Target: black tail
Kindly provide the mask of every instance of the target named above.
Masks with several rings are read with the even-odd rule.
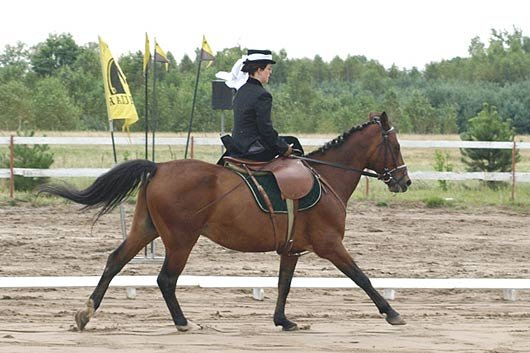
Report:
[[[48,184],[41,187],[40,192],[56,195],[84,205],[83,209],[102,208],[97,214],[97,218],[111,211],[124,200],[130,196],[139,186],[143,185],[153,176],[156,171],[157,167],[156,163],[146,160],[133,160],[117,165],[106,173],[98,177],[92,185],[83,190],[77,190],[71,187],[59,185]]]

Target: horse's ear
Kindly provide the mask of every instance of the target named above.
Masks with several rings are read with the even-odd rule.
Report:
[[[380,116],[380,119],[381,125],[385,130],[389,130],[391,128],[388,116],[387,116],[386,112],[382,112]]]
[[[371,121],[375,118],[379,118],[381,115],[381,113],[377,112],[370,112],[369,115],[369,120]]]

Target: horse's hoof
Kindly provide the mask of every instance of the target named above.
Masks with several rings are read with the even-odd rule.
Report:
[[[90,320],[90,319],[94,314],[95,310],[94,309],[94,303],[92,299],[89,299],[86,304],[86,309],[78,311],[75,316],[76,326],[77,324],[78,331],[82,331],[86,325]]]
[[[76,313],[75,317],[75,321],[77,326],[78,331],[83,331],[83,330],[90,319],[88,312],[85,310],[80,310]]]
[[[198,330],[201,330],[202,328],[201,326],[190,321],[187,321],[189,322],[185,325],[176,325],[177,330],[180,332],[186,332]]]
[[[295,323],[289,320],[284,316],[281,318],[274,318],[274,322],[275,326],[282,326],[282,330],[285,331],[294,331],[298,330],[298,325]]]
[[[176,325],[177,330],[180,332],[186,332],[190,330],[190,327],[187,325]]]
[[[298,331],[298,329],[299,329],[297,324],[292,324],[294,325],[284,326],[282,329],[282,330],[287,332],[292,331]]]
[[[389,324],[394,325],[406,325],[405,319],[404,321],[398,313],[397,315],[391,316],[386,315],[386,320]]]
[[[288,321],[282,325],[282,330],[285,331],[297,331],[299,329],[297,324],[293,322],[289,321]]]

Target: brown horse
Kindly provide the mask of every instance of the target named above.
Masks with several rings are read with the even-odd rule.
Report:
[[[175,294],[177,279],[182,272],[192,249],[201,235],[229,249],[245,252],[266,252],[276,250],[275,238],[269,216],[258,208],[250,192],[235,173],[224,167],[196,160],[180,160],[157,164],[142,159],[122,163],[98,178],[91,186],[81,191],[62,186],[46,185],[41,191],[57,195],[81,204],[86,208],[101,207],[98,217],[110,211],[140,186],[130,233],[119,247],[109,256],[100,281],[87,302],[87,307],[76,314],[76,320],[79,330],[83,329],[99,306],[112,279],[147,244],[160,236],[165,246],[165,260],[157,279],[158,284],[177,329],[185,332],[190,326],[180,307]],[[370,174],[384,181],[391,192],[405,192],[411,183],[402,159],[396,134],[390,125],[386,114],[371,114],[369,122],[355,127],[306,156],[309,164],[323,180],[324,191],[318,204],[311,209],[298,213],[294,231],[292,253],[310,251],[328,260],[366,292],[391,325],[405,324],[404,320],[373,287],[369,279],[356,264],[343,245],[347,203],[358,183],[365,168],[377,172]],[[275,324],[287,331],[297,329],[297,325],[285,316],[285,306],[298,256],[282,253],[280,261],[277,302],[273,318]],[[286,227],[287,215],[278,215],[278,228]]]

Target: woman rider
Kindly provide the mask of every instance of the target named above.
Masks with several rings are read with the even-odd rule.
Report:
[[[279,156],[288,156],[294,151],[303,155],[303,150],[297,138],[290,136],[280,136],[273,126],[271,117],[272,103],[272,95],[262,86],[268,83],[272,70],[273,61],[271,51],[267,50],[249,50],[245,60],[238,63],[242,66],[241,70],[244,74],[243,78],[248,75],[246,82],[238,89],[233,102],[234,124],[232,131],[232,139],[238,151],[228,151],[228,155],[259,161],[267,161]],[[226,82],[231,88],[239,86]]]

